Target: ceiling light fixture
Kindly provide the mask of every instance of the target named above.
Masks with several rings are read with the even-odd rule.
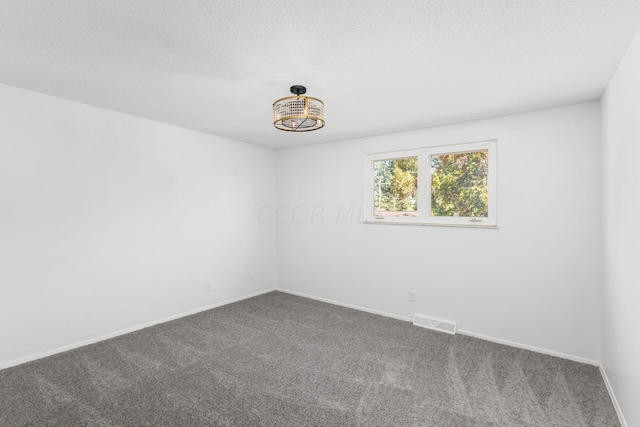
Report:
[[[273,123],[276,128],[284,131],[299,132],[313,131],[322,128],[325,124],[324,117],[324,103],[319,99],[302,95],[306,94],[306,87],[299,85],[294,85],[289,89],[294,96],[285,97],[278,100],[273,103]]]

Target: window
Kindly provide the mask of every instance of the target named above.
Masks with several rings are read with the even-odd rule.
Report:
[[[496,141],[472,143],[383,153],[368,154],[366,158],[365,222],[370,223],[452,225],[458,226],[496,227]]]

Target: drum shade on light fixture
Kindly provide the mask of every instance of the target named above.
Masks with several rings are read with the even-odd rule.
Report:
[[[273,103],[273,123],[276,128],[284,131],[297,132],[303,132],[316,130],[321,128],[325,125],[324,116],[324,103],[319,99],[306,96],[302,96],[307,92],[305,86],[295,85],[289,89],[294,96],[285,97],[278,100]]]

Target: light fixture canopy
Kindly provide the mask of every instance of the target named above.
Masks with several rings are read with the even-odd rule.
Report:
[[[303,132],[316,130],[322,128],[325,124],[324,117],[324,103],[319,99],[307,96],[303,96],[306,92],[306,87],[299,85],[294,85],[289,89],[294,96],[285,97],[278,100],[273,103],[273,123],[276,128],[284,131],[297,132]]]

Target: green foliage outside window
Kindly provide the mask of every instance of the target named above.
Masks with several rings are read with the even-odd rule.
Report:
[[[417,157],[410,157],[398,159],[378,161],[374,162],[375,185],[374,192],[374,208],[377,210],[399,212],[408,212],[417,211],[418,205],[417,189],[418,187],[418,162]]]
[[[459,153],[434,155],[430,156],[431,166],[431,216],[488,217],[488,151],[475,151]],[[374,210],[380,214],[395,212],[409,213],[418,211],[418,157],[412,157],[374,161]]]
[[[488,188],[487,184],[488,172],[488,151],[483,151],[471,152],[431,156],[431,207],[433,216],[487,217],[488,217]]]

